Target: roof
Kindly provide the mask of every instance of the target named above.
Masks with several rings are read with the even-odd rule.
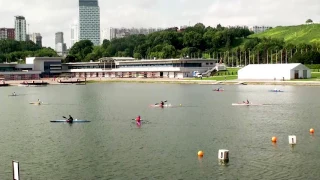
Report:
[[[248,65],[238,71],[249,70],[254,69],[256,71],[260,71],[258,70],[264,71],[268,70],[268,69],[273,71],[284,70],[291,70],[299,67],[303,67],[303,69],[310,69],[300,63],[291,63],[287,64],[252,64]]]

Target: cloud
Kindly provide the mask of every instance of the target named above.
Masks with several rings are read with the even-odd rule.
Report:
[[[303,24],[307,18],[312,18],[316,23],[320,21],[320,0],[215,0],[203,0],[199,1],[189,0],[119,0],[115,1],[99,0],[101,15],[101,30],[111,27],[170,27],[190,24],[192,25],[201,22],[208,26],[216,26],[219,22],[223,25],[272,25],[270,26],[282,25]],[[30,28],[30,32],[40,32],[43,37],[43,45],[54,47],[54,43],[55,33],[59,31],[64,32],[64,37],[68,47],[70,42],[70,27],[73,22],[78,19],[78,0],[10,0],[10,4],[7,0],[0,0],[0,27],[14,27],[14,16],[19,15],[25,16]]]

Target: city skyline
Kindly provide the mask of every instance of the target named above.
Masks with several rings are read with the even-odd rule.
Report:
[[[219,23],[224,26],[232,25],[263,26],[294,25],[303,24],[306,20],[310,18],[315,22],[320,22],[320,2],[317,0],[303,0],[293,2],[290,0],[284,0],[280,2],[268,0],[259,1],[249,0],[226,0],[222,1],[216,0],[202,0],[200,4],[190,0],[152,0],[121,0],[117,1],[100,1],[99,4],[101,11],[101,31],[111,27],[118,28],[124,27],[129,28],[133,27],[138,28],[161,27],[161,28],[185,25],[193,25],[199,22],[203,23],[207,26],[215,26]],[[37,0],[30,0],[26,1],[20,0],[12,0],[9,4],[4,0],[0,0],[0,14],[1,18],[0,27],[10,28],[14,28],[14,17],[18,15],[24,16],[29,24],[30,32],[40,32],[43,38],[43,46],[49,46],[54,49],[55,45],[55,32],[64,32],[65,36],[65,43],[69,45],[71,37],[70,26],[76,21],[78,21],[79,11],[79,0],[61,1],[63,0],[49,1],[45,3],[39,4]]]

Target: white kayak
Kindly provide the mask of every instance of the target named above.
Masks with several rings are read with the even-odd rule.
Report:
[[[40,102],[30,102],[29,104],[39,105],[43,104]]]
[[[150,107],[172,107],[174,105],[168,104],[164,104],[163,106],[159,104],[155,105],[156,104],[151,104]]]
[[[232,106],[261,106],[264,104],[260,104],[248,103],[250,104],[244,103],[232,103]]]
[[[92,121],[84,120],[80,120],[77,119],[73,120],[73,123],[83,123],[90,122]],[[54,121],[49,121],[52,122],[68,122],[68,120],[52,120]]]

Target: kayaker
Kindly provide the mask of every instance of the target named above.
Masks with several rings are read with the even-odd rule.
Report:
[[[249,103],[248,99],[246,103],[249,104]]]
[[[141,120],[140,114],[137,118],[136,116],[136,120],[139,124]]]
[[[164,106],[164,102],[162,100],[160,104],[162,106]]]
[[[73,118],[70,114],[69,117],[67,121],[67,122],[72,123],[73,123]]]
[[[11,95],[16,96],[16,93],[15,92]]]

